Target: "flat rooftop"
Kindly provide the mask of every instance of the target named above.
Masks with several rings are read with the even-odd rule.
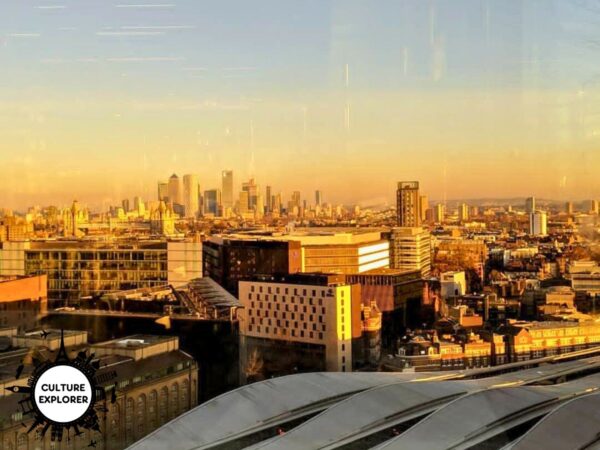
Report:
[[[258,241],[293,241],[300,242],[302,246],[319,245],[334,245],[371,243],[383,240],[381,234],[385,229],[363,228],[299,228],[289,233],[278,231],[251,232],[247,233],[239,232],[230,234],[214,235],[209,239],[214,242],[221,242],[227,240]]]
[[[142,334],[129,335],[130,336],[94,344],[92,346],[96,348],[129,349],[139,349],[162,343],[179,340],[174,336],[162,336]]]

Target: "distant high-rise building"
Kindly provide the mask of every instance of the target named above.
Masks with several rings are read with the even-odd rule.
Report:
[[[316,190],[315,193],[315,205],[317,206],[321,206],[322,204],[322,191],[318,190]]]
[[[568,214],[573,214],[573,204],[571,201],[567,201],[565,205],[565,212]]]
[[[125,213],[126,213],[130,211],[130,203],[129,199],[123,199],[122,202],[122,207]]]
[[[256,212],[257,217],[261,217],[264,215],[265,211],[264,204],[264,200],[262,194],[259,192],[257,196],[257,201],[255,209],[255,214]]]
[[[217,216],[221,215],[222,204],[221,191],[217,189],[213,189],[204,191],[204,212],[210,214]]]
[[[169,198],[169,187],[168,183],[164,182],[159,182],[158,185],[158,201],[161,201],[168,202]]]
[[[460,222],[464,222],[468,220],[469,216],[469,208],[467,204],[462,202],[459,206],[458,211],[458,217]]]
[[[301,206],[301,195],[300,191],[294,191],[292,195],[292,199],[291,202],[293,206],[298,207],[298,210]]]
[[[443,204],[440,203],[435,206],[434,222],[440,224],[444,223],[445,215],[445,208]]]
[[[278,213],[281,212],[281,193],[277,194],[272,196],[272,203],[273,211]]]
[[[186,174],[183,178],[183,196],[185,215],[187,217],[196,217],[199,210],[199,201],[198,192],[199,184],[197,175],[191,174]]]
[[[530,220],[529,221],[529,229],[530,235],[539,236],[543,236],[547,235],[547,216],[546,212],[542,211],[535,211],[529,215]]]
[[[169,201],[173,203],[173,204],[182,205],[182,192],[180,180],[176,174],[174,174],[169,178],[168,187],[168,195]]]
[[[530,197],[526,199],[525,204],[525,211],[530,214],[535,212],[536,210],[536,204],[535,197]]]
[[[139,216],[144,216],[146,210],[144,202],[139,196],[136,196],[133,203],[134,211],[136,211]]]
[[[599,205],[598,200],[590,200],[590,212],[593,214],[598,214],[599,212]]]
[[[405,227],[415,227],[419,226],[421,221],[420,208],[419,186],[419,182],[415,181],[403,181],[398,182],[397,195],[397,220],[398,226]]]
[[[251,210],[249,206],[249,195],[248,191],[241,191],[239,195],[239,211],[237,211],[241,214],[248,214]]]
[[[429,208],[429,200],[427,195],[420,195],[419,199],[420,217],[421,222],[425,222],[426,220],[426,213]]]
[[[259,187],[255,182],[254,178],[252,178],[247,182],[242,183],[242,191],[248,192],[248,207],[250,211],[255,211],[257,206],[258,198],[258,191]]]
[[[222,172],[222,202],[224,208],[233,208],[234,201],[233,194],[233,171],[227,170]]]
[[[265,211],[269,213],[272,212],[272,201],[271,186],[266,186],[266,199],[265,197],[266,203],[266,207]]]

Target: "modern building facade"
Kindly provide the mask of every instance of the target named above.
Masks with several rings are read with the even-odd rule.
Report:
[[[221,191],[217,189],[209,190],[204,192],[204,214],[211,214],[215,216],[221,216],[223,206],[222,203]]]
[[[469,206],[465,203],[461,203],[458,208],[458,219],[460,223],[468,221],[469,217]]]
[[[240,321],[240,371],[246,379],[255,375],[256,368],[261,367],[260,378],[297,372],[316,371],[329,371],[344,372],[352,370],[353,317],[359,320],[355,334],[360,335],[360,310],[353,311],[353,295],[360,296],[359,288],[346,284],[342,275],[312,274],[298,274],[271,277],[239,282],[239,296],[243,311]],[[355,297],[354,306],[360,308],[360,299]]]
[[[222,172],[222,200],[224,208],[233,208],[234,204],[233,177],[233,171],[227,170]]]
[[[298,242],[290,241],[267,240],[221,236],[213,236],[203,243],[203,273],[214,280],[234,295],[238,295],[238,281],[258,275],[267,275],[279,273],[293,273],[301,271],[301,248]]]
[[[536,201],[535,197],[530,197],[525,200],[525,212],[529,214],[530,214],[536,211]]]
[[[170,202],[174,205],[183,205],[181,183],[179,178],[175,173],[169,178],[168,185],[168,197]]]
[[[395,227],[387,234],[390,244],[390,268],[408,271],[415,270],[420,270],[423,278],[429,277],[431,272],[431,255],[432,251],[431,244],[431,236],[428,230],[421,227]]]
[[[64,241],[47,240],[47,241],[4,242],[0,250],[0,276],[19,276],[45,274],[48,280],[48,299],[53,302],[62,302],[121,290],[157,286],[168,283],[177,285],[202,276],[202,244],[198,242],[156,240],[152,241],[123,240],[111,241],[72,240]]]
[[[389,267],[389,242],[383,238],[380,231],[364,230],[336,230],[322,229],[318,231],[299,229],[291,233],[285,234],[270,232],[255,234],[236,234],[210,237],[203,245],[204,275],[214,279],[232,293],[237,294],[237,281],[250,276],[302,272],[319,272],[345,274],[363,273],[375,269]]]
[[[199,187],[198,176],[193,174],[186,174],[183,178],[183,203],[184,205],[185,217],[195,218],[198,213],[199,209]]]
[[[443,224],[445,219],[445,208],[443,204],[438,204],[435,206],[434,217],[434,222],[437,224]]]
[[[533,236],[547,236],[547,213],[543,211],[535,211],[529,215],[529,234]]]

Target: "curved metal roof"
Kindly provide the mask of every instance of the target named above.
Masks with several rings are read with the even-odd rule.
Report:
[[[353,441],[364,435],[376,432],[378,428],[386,428],[395,424],[424,415],[446,403],[477,388],[477,382],[433,382],[423,383],[397,383],[376,387],[354,395],[332,406],[325,411],[279,437],[264,442],[251,447],[254,449],[275,450],[273,449],[302,450],[309,448],[320,449]]]
[[[385,450],[399,449],[424,450],[469,448],[526,421],[545,413],[556,403],[577,395],[583,395],[591,389],[599,389],[600,375],[593,375],[588,377],[568,383],[551,386],[541,386],[498,388],[480,391],[460,397],[439,409],[397,437],[384,443],[376,448]]]
[[[250,384],[221,395],[191,410],[168,423],[131,446],[132,450],[186,450],[207,448],[227,442],[311,413],[319,411],[349,395],[377,386],[394,382],[413,380],[428,374],[402,373],[305,373],[281,377]]]
[[[560,450],[571,448],[600,449],[600,394],[592,394],[576,398],[558,407],[540,421],[518,440],[505,448],[505,450],[529,450],[533,449]]]

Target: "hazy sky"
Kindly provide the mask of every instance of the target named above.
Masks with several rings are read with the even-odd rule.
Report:
[[[286,197],[294,189],[309,195],[317,188],[324,191],[326,201],[371,203],[393,199],[396,180],[418,179],[431,198],[537,196],[561,199],[600,198],[600,77],[600,2],[589,0],[359,0],[216,0],[114,0],[0,0],[0,206],[19,207],[35,204],[64,204],[75,198],[90,205],[113,204],[136,194],[155,199],[156,181],[172,174],[199,173],[203,189],[218,187],[220,170],[233,168],[236,186],[252,174],[263,188],[267,183]]]

